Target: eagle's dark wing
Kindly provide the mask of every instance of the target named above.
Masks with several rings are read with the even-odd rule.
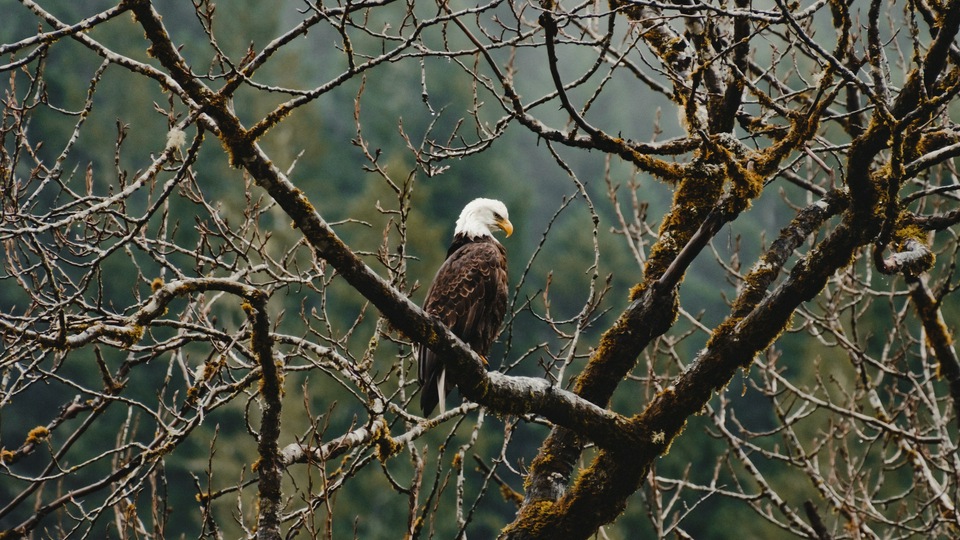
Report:
[[[437,317],[481,356],[486,356],[505,315],[508,286],[505,249],[493,239],[482,239],[465,243],[451,253],[438,271],[428,291],[424,306],[425,311]],[[442,397],[438,386],[444,367],[443,361],[427,347],[421,347],[419,353],[419,372],[418,379],[421,385],[421,407],[425,415],[429,414],[452,387],[445,384]]]

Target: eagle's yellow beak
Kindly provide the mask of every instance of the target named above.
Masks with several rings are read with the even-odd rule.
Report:
[[[512,223],[508,219],[504,218],[503,219],[499,219],[496,223],[498,227],[502,229],[505,233],[506,237],[509,237],[512,233],[514,229]]]

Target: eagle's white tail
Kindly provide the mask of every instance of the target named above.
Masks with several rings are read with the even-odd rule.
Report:
[[[446,372],[445,368],[441,368],[440,374],[438,378],[437,386],[438,396],[438,402],[439,406],[440,414],[445,414],[445,378]]]

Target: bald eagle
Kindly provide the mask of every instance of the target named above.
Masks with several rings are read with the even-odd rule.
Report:
[[[426,312],[437,317],[478,354],[485,357],[498,332],[506,310],[508,286],[506,250],[493,236],[493,230],[502,229],[509,237],[513,230],[505,205],[497,200],[478,198],[466,204],[457,221],[453,239],[444,262],[440,267],[428,291],[423,307]],[[418,353],[419,381],[421,388],[420,404],[424,415],[428,416],[439,402],[441,414],[445,409],[443,400],[452,387],[447,387],[444,361],[427,347],[421,346]]]

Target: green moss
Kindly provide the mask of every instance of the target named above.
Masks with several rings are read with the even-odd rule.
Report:
[[[760,195],[764,185],[764,177],[758,174],[753,171],[753,166],[744,167],[740,166],[738,162],[734,161],[728,168],[730,178],[733,180],[733,190],[735,197],[731,203],[737,206],[728,210],[732,213],[739,213],[749,207],[751,201]]]
[[[659,279],[699,227],[722,193],[724,180],[721,172],[715,167],[711,167],[698,160],[689,169],[675,191],[673,203],[670,211],[661,224],[658,240],[651,249],[645,271],[645,279],[649,281]]]
[[[770,261],[764,255],[745,277],[744,285],[741,292],[738,296],[733,307],[732,313],[741,316],[746,314],[762,300],[770,283],[772,283],[779,273],[779,266]]]
[[[248,131],[250,141],[252,142],[258,139],[268,132],[272,127],[286,119],[293,111],[295,107],[285,106],[282,105],[272,111],[264,118]]]
[[[909,223],[906,215],[901,215],[900,225],[893,234],[893,241],[899,244],[911,239],[915,240],[925,245],[927,244],[927,236],[928,232],[915,223]]]
[[[631,288],[629,292],[629,298],[631,302],[639,298],[645,292],[648,287],[647,282],[641,282]]]
[[[123,348],[130,348],[141,340],[145,332],[145,326],[136,323],[129,331],[119,333],[116,337],[120,340]]]
[[[310,203],[308,198],[302,190],[298,188],[294,188],[293,193],[296,197],[302,208],[301,209],[303,212],[312,214],[316,212],[315,207]]]
[[[708,349],[721,350],[724,348],[724,344],[723,340],[727,338],[733,331],[737,325],[742,319],[741,317],[729,317],[716,327],[708,339],[706,346]]]
[[[672,434],[668,434],[666,438],[665,445],[660,455],[664,456],[668,455],[672,447],[672,445],[679,437],[679,436],[684,430],[687,424],[685,419],[683,423],[677,431]]]
[[[502,497],[503,497],[504,501],[512,503],[518,507],[522,504],[524,499],[523,495],[518,492],[514,490],[508,485],[504,483],[499,486],[499,490]]]
[[[399,453],[403,448],[403,444],[398,441],[390,435],[389,426],[382,419],[375,422],[371,429],[372,430],[371,437],[375,445],[375,454],[378,460],[385,462],[391,457]]]
[[[516,529],[515,524],[519,523],[523,523],[523,528],[527,532],[529,537],[542,537],[541,532],[546,528],[547,520],[552,517],[555,505],[554,501],[544,500],[540,500],[528,504],[522,508],[515,521],[502,530],[503,533],[507,533]]]
[[[48,438],[50,434],[49,430],[44,426],[38,426],[29,431],[25,443],[28,444],[35,444],[40,442]]]
[[[187,389],[187,394],[186,403],[189,405],[195,404],[199,396],[200,388],[196,386],[192,386]]]

